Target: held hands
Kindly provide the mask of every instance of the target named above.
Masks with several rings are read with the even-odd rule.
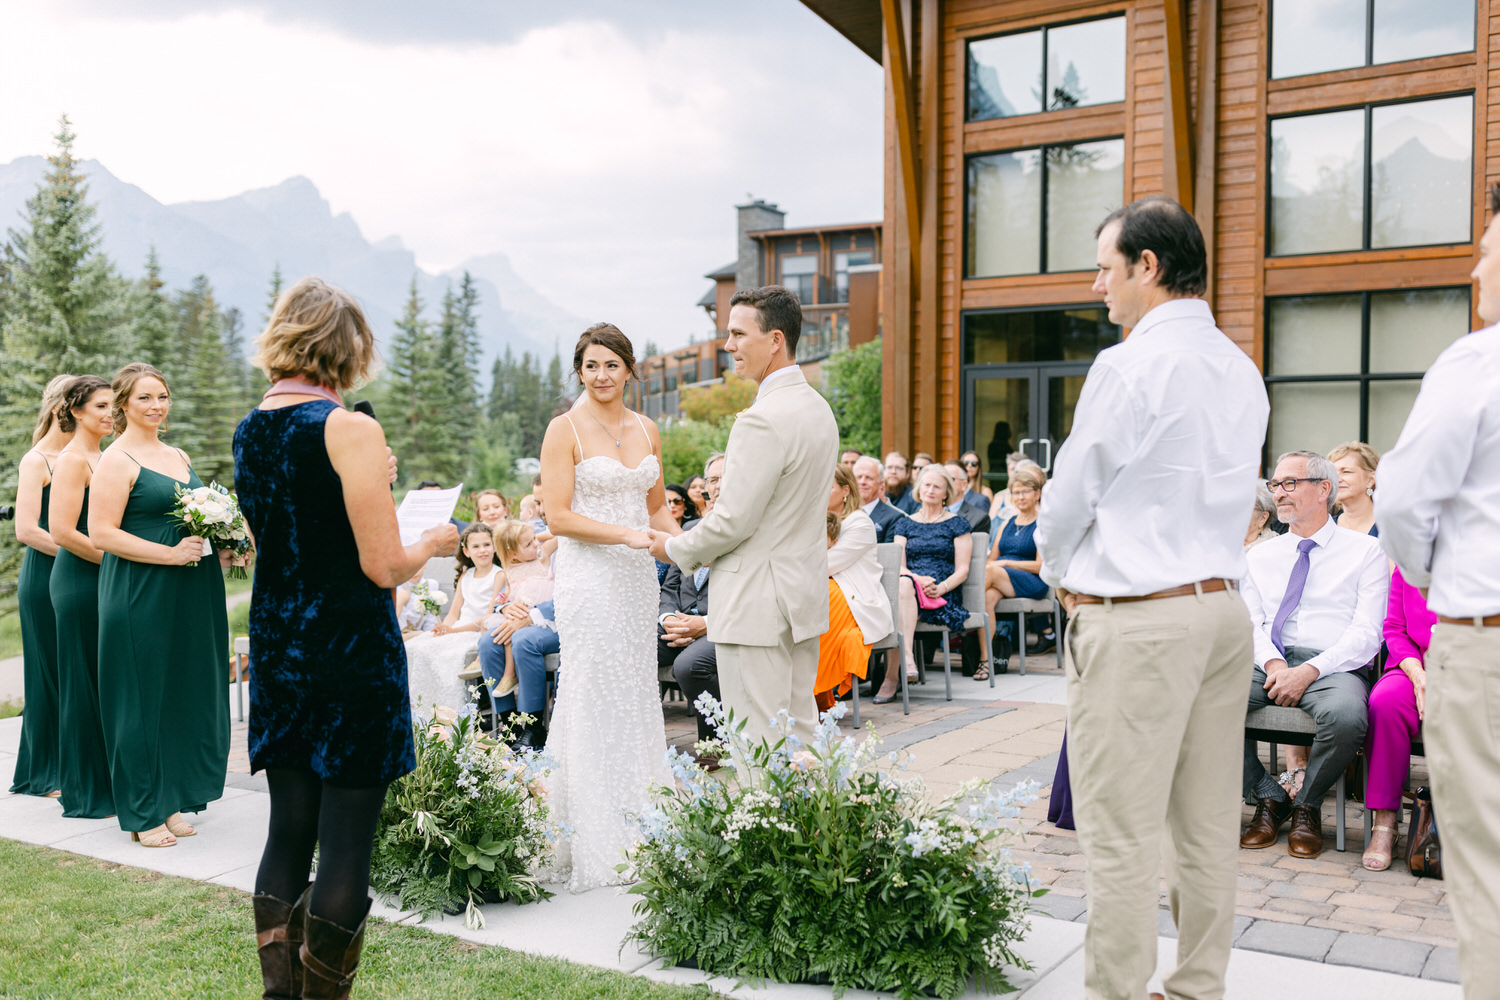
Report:
[[[421,540],[428,545],[433,557],[452,554],[458,547],[458,533],[456,527],[450,523],[445,523],[428,529],[422,533]]]
[[[642,550],[650,549],[652,545],[652,532],[648,530],[644,531],[626,530],[621,542],[631,549]]]
[[[659,561],[666,563],[675,563],[667,551],[667,542],[671,535],[660,530],[652,529],[649,533],[649,547],[652,555]]]
[[[1316,667],[1306,664],[1293,668],[1289,667],[1284,659],[1270,660],[1265,665],[1267,677],[1264,687],[1273,703],[1285,707],[1293,707],[1298,705],[1303,694],[1313,681],[1320,677]]]
[[[676,647],[687,646],[700,637],[706,634],[706,618],[696,615],[673,614],[666,619],[663,624],[664,634],[662,638],[669,646]]]

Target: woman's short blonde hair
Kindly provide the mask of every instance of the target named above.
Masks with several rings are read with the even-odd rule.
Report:
[[[919,489],[922,484],[929,476],[936,475],[941,477],[945,490],[943,503],[945,506],[952,503],[955,497],[956,489],[953,479],[943,466],[934,462],[922,468],[914,484],[914,489]]]
[[[377,363],[375,342],[363,312],[351,295],[315,277],[304,278],[279,296],[265,331],[257,338],[253,364],[265,372],[272,383],[287,378],[302,378],[335,391],[349,390],[369,380]]]
[[[1330,462],[1336,462],[1345,457],[1351,456],[1355,457],[1360,466],[1369,474],[1373,476],[1376,472],[1379,461],[1379,455],[1371,446],[1363,442],[1348,442],[1335,447],[1326,456]],[[1337,489],[1335,484],[1335,493]]]
[[[1029,460],[1018,462],[1011,476],[1012,482],[1019,483],[1039,491],[1044,487],[1047,480],[1046,472],[1037,464]]]
[[[848,467],[838,464],[834,470],[835,485],[848,489],[840,517],[847,517],[861,506],[859,489],[852,473]]]

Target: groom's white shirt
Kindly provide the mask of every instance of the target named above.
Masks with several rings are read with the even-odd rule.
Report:
[[[808,383],[797,365],[771,373],[761,381],[755,402],[738,416],[730,432],[719,498],[713,510],[691,531],[668,540],[668,553],[686,574],[712,563],[714,604],[721,612],[710,617],[707,637],[716,643],[774,647],[788,629],[796,643],[822,635],[828,628],[826,509],[838,452],[838,428],[826,401]]]

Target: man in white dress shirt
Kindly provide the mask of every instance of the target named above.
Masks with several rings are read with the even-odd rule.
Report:
[[[1240,766],[1247,662],[1253,654],[1250,623],[1234,583],[1244,575],[1243,530],[1253,504],[1269,405],[1254,362],[1219,330],[1205,301],[1206,257],[1201,233],[1192,216],[1170,199],[1148,197],[1109,216],[1099,229],[1096,293],[1103,293],[1112,321],[1134,329],[1125,341],[1100,353],[1081,392],[1070,436],[1059,452],[1035,534],[1045,580],[1058,589],[1073,619],[1067,633],[1068,753],[1078,837],[1087,859],[1086,879],[1090,913],[1085,940],[1085,992],[1096,1000],[1140,1000],[1157,962],[1158,864],[1163,861],[1178,939],[1178,966],[1164,981],[1172,998],[1222,998],[1235,912],[1240,803],[1234,778]]]
[[[1282,454],[1269,481],[1279,519],[1289,527],[1287,533],[1265,541],[1247,552],[1249,572],[1241,588],[1254,628],[1254,666],[1248,708],[1251,712],[1272,704],[1299,707],[1313,717],[1317,727],[1303,783],[1295,801],[1263,767],[1254,740],[1245,740],[1242,792],[1257,802],[1256,811],[1239,844],[1249,850],[1275,845],[1281,825],[1291,818],[1287,849],[1293,857],[1315,858],[1324,850],[1320,805],[1363,743],[1367,728],[1368,687],[1360,671],[1374,659],[1380,649],[1389,588],[1389,571],[1378,541],[1365,533],[1339,528],[1329,515],[1336,498],[1337,468],[1323,456],[1308,450]]]
[[[1410,583],[1424,591],[1430,609],[1439,615],[1427,654],[1424,734],[1436,813],[1441,821],[1444,875],[1458,936],[1460,977],[1467,997],[1493,996],[1500,983],[1500,732],[1500,486],[1500,325],[1500,265],[1500,185],[1490,190],[1491,221],[1480,242],[1480,259],[1472,274],[1478,285],[1478,313],[1489,325],[1448,347],[1430,369],[1397,444],[1381,461],[1375,513],[1382,544]]]

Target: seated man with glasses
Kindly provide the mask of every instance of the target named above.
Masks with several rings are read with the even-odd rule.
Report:
[[[1239,841],[1244,848],[1258,849],[1275,845],[1281,825],[1290,817],[1289,854],[1310,859],[1322,853],[1321,804],[1362,744],[1367,730],[1367,687],[1361,672],[1379,652],[1389,584],[1387,564],[1376,538],[1337,526],[1329,516],[1336,497],[1337,469],[1325,457],[1309,451],[1295,451],[1280,456],[1268,485],[1275,500],[1277,517],[1289,527],[1286,534],[1259,543],[1246,553],[1249,570],[1241,588],[1254,628],[1255,663],[1248,707],[1251,712],[1272,704],[1299,707],[1311,715],[1317,726],[1304,782],[1294,801],[1263,766],[1254,740],[1244,742],[1243,793],[1257,801],[1254,817]]]

